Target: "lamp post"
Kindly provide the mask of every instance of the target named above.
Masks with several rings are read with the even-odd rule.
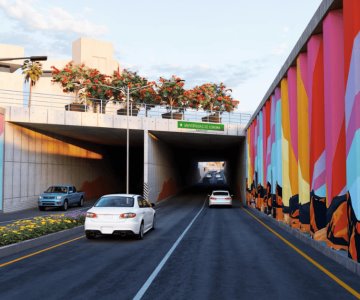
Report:
[[[126,88],[124,87],[116,87],[103,84],[92,84],[92,85],[105,87],[119,91],[124,95],[126,96],[127,114],[127,118],[126,139],[126,194],[129,194],[129,110],[130,94],[134,92],[153,85],[152,83],[140,87],[131,89],[127,86]],[[186,80],[179,80],[175,81],[178,82],[182,82]],[[83,84],[76,83],[75,84],[81,85]]]
[[[29,59],[31,61],[45,61],[47,60],[47,56],[30,56],[28,57],[24,57],[8,58],[0,58],[0,61],[7,61],[18,60],[22,60]]]
[[[134,92],[153,85],[152,83],[140,87],[131,89],[131,91],[129,87],[117,87],[101,84],[92,84],[92,85],[104,87],[112,89],[119,91],[124,95],[126,96],[127,116],[126,140],[126,194],[129,194],[129,110],[130,94]],[[87,86],[77,83],[73,83],[81,86]]]

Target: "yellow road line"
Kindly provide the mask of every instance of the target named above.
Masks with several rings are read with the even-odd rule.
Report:
[[[360,299],[360,293],[355,290],[340,279],[335,275],[328,270],[298,248],[270,227],[263,222],[257,217],[249,211],[245,209],[242,209],[267,229],[281,240],[290,247],[302,256],[320,270],[332,279],[350,293],[358,299]]]
[[[61,246],[75,241],[80,239],[84,237],[85,236],[82,236],[75,238],[55,245],[38,251],[31,253],[27,255],[22,256],[13,260],[0,264],[0,268],[1,268],[14,263],[25,259],[42,253],[53,249]]]

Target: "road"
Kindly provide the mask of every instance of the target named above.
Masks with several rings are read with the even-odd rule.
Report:
[[[236,203],[233,208],[202,208],[207,193],[204,189],[198,188],[186,192],[160,205],[157,209],[157,228],[147,234],[143,240],[139,241],[129,238],[103,238],[93,241],[87,240],[83,237],[58,247],[12,263],[0,268],[0,299],[132,299],[141,289],[144,293],[143,299],[349,299],[355,298],[348,292],[347,287],[360,291],[360,281],[358,277],[269,222],[264,222],[299,249],[304,252],[345,284],[345,288],[288,246],[250,215]],[[53,245],[51,244],[1,259],[0,265]],[[160,263],[162,267],[150,281],[151,276]],[[173,251],[164,262],[169,249]],[[149,283],[148,288],[144,288],[145,282]]]

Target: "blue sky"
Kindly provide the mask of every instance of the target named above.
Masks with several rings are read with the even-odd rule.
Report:
[[[255,110],[298,39],[320,4],[322,0],[305,0],[301,1],[289,0],[225,0],[221,1],[207,0],[147,0],[128,1],[120,0],[95,1],[91,0],[61,0],[0,0],[0,43],[25,46],[25,55],[48,55],[49,59],[59,59],[71,57],[71,42],[83,36],[109,41],[114,45],[116,58],[122,66],[136,71],[152,80],[162,76],[168,77],[174,74],[184,78],[188,88],[206,82],[223,82],[232,89],[234,98],[240,101],[239,111],[251,111]]]

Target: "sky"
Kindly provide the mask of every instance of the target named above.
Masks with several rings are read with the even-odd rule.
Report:
[[[71,58],[72,42],[80,37],[88,37],[111,42],[115,50],[115,58],[119,61],[121,68],[127,68],[155,81],[161,76],[167,78],[175,74],[186,80],[185,89],[208,82],[223,83],[232,90],[233,97],[240,102],[238,110],[250,113],[256,109],[299,38],[320,4],[322,0],[217,0],[138,0],[134,1],[116,0],[99,1],[89,0],[0,0],[0,44],[20,45],[25,48],[25,55],[47,55],[49,60]]]

